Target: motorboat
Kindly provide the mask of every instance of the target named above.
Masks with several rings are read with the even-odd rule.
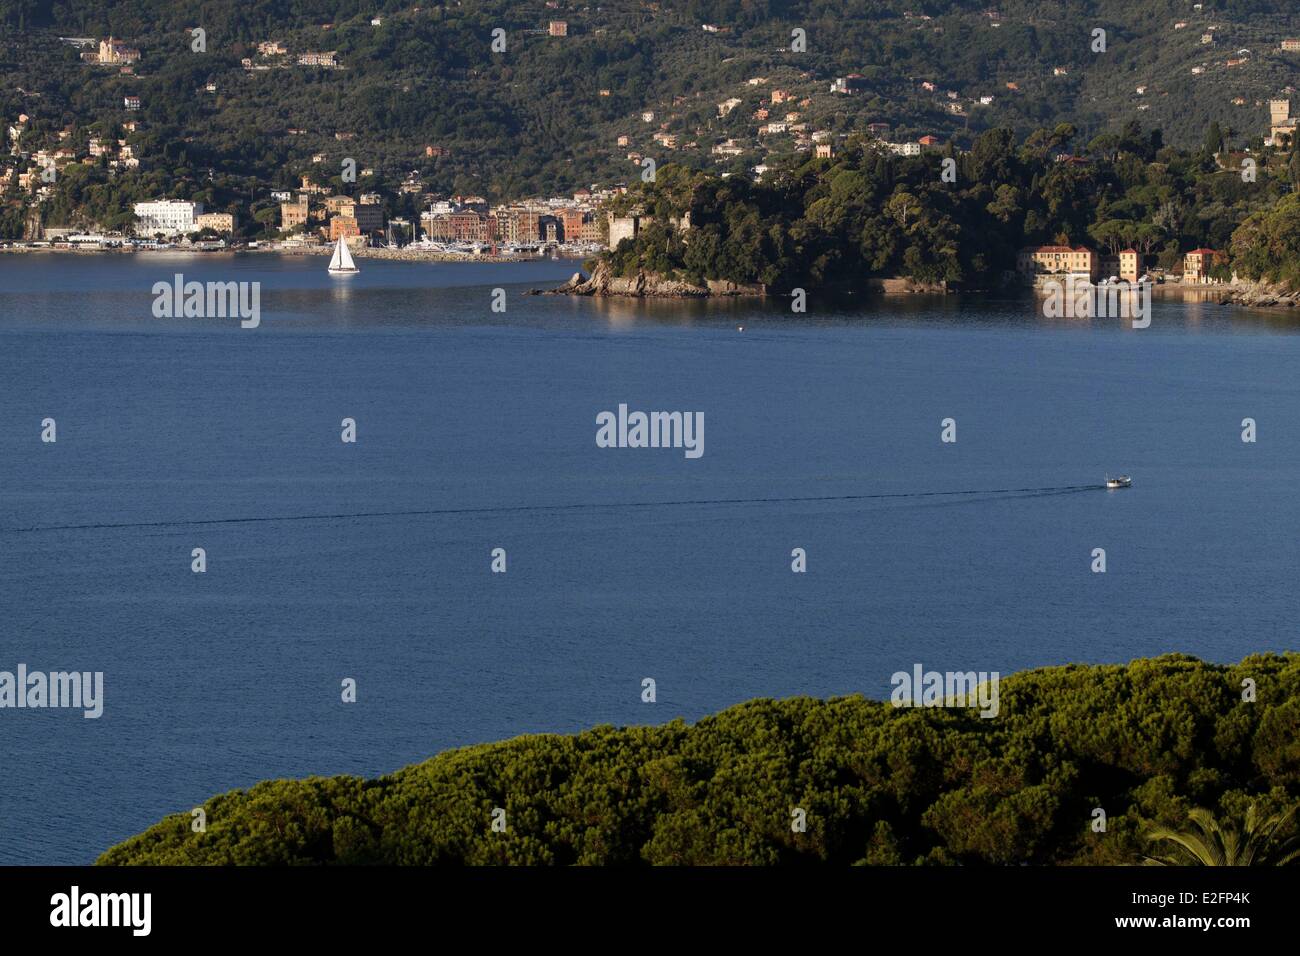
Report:
[[[1106,489],[1114,489],[1130,487],[1132,483],[1131,477],[1124,475],[1113,477],[1107,477],[1105,483]]]

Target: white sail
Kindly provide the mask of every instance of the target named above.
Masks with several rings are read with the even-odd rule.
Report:
[[[340,237],[336,244],[328,269],[332,273],[351,273],[359,271],[356,266],[344,239]]]

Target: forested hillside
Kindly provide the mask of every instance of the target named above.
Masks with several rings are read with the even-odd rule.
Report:
[[[598,728],[572,736],[533,736],[451,751],[374,781],[345,777],[271,781],[205,802],[206,832],[194,833],[189,807],[103,854],[100,864],[826,864],[1128,864],[1156,850],[1147,837],[1157,824],[1183,829],[1192,808],[1208,808],[1223,828],[1241,828],[1253,803],[1258,820],[1300,804],[1300,656],[1259,655],[1227,667],[1173,655],[1121,665],[1051,667],[1002,678],[999,715],[985,720],[975,709],[901,708],[861,698],[754,700],[688,726],[679,720],[658,727]],[[1272,847],[1283,860],[1294,819],[1272,832]]]
[[[740,171],[793,151],[791,133],[760,134],[756,112],[766,105],[775,121],[792,111],[808,129],[845,134],[875,123],[881,137],[909,141],[928,133],[967,146],[981,130],[1003,125],[1023,136],[1034,128],[1072,122],[1085,140],[1137,118],[1179,147],[1199,144],[1211,120],[1242,145],[1267,134],[1267,101],[1294,83],[1300,53],[1283,53],[1279,41],[1300,32],[1300,8],[1288,0],[1205,0],[1199,12],[1186,0],[637,0],[607,0],[597,6],[557,0],[412,3],[404,0],[0,0],[0,120],[32,116],[24,147],[69,124],[113,128],[125,119],[124,96],[139,95],[139,182],[117,184],[118,196],[212,187],[246,199],[267,185],[289,186],[304,170],[335,177],[343,157],[353,157],[381,187],[416,169],[434,190],[483,193],[496,198],[633,178],[638,169],[628,152],[695,166]],[[142,52],[133,75],[85,63],[64,37],[103,38],[111,33]],[[298,65],[297,54],[335,50],[340,68]],[[855,94],[830,93],[833,78],[860,73]],[[716,164],[710,148],[731,138],[743,151]],[[269,39],[285,44],[287,57],[262,57],[256,44]],[[505,30],[505,52],[490,49],[494,29]],[[805,31],[806,52],[792,51],[794,29]],[[194,28],[205,30],[205,53],[193,50]],[[547,36],[550,21],[564,21],[568,35]],[[1094,51],[1095,29],[1106,30],[1106,52]],[[722,117],[717,105],[733,98],[742,102]],[[673,146],[654,142],[655,133],[677,136]],[[791,96],[777,107],[770,96],[778,88]],[[244,69],[245,57],[267,70]]]
[[[1213,123],[1202,149],[1185,151],[1165,146],[1159,131],[1146,131],[1131,121],[1117,134],[1105,133],[1084,144],[1070,124],[1036,131],[1020,144],[1007,129],[987,130],[964,153],[949,147],[916,157],[894,156],[867,137],[850,137],[834,158],[812,158],[773,170],[758,183],[739,177],[722,179],[672,164],[660,170],[654,183],[637,184],[610,208],[648,214],[648,225],[604,255],[615,275],[634,275],[639,269],[697,284],[709,279],[768,284],[774,291],[860,289],[863,278],[899,276],[969,288],[989,288],[1016,267],[1017,250],[1028,244],[1084,245],[1113,256],[1126,247],[1137,249],[1141,270],[1157,267],[1181,273],[1184,251],[1208,246],[1224,253],[1214,275],[1300,282],[1300,239],[1295,239],[1295,189],[1300,180],[1300,153],[1269,149],[1250,156],[1213,151],[1221,140]],[[1088,161],[1059,162],[1054,158],[1063,149],[1086,151]],[[950,180],[938,174],[950,162]]]

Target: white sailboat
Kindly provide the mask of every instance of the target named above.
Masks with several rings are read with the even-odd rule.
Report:
[[[350,253],[350,251],[344,238],[340,237],[337,241],[328,268],[329,275],[351,275],[359,272]]]

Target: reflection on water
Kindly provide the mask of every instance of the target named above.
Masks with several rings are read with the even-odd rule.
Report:
[[[29,254],[0,256],[0,321],[11,324],[87,324],[113,328],[224,331],[222,323],[204,319],[171,319],[164,327],[151,315],[152,285],[183,273],[185,280],[261,282],[262,330],[368,329],[472,325],[583,328],[595,319],[610,330],[629,331],[648,323],[669,327],[744,328],[748,331],[862,324],[982,327],[1017,326],[1080,330],[1148,332],[1123,319],[1047,316],[1032,290],[993,294],[872,294],[832,298],[810,298],[806,313],[793,313],[789,296],[662,299],[525,295],[531,289],[552,289],[568,279],[578,263],[562,260],[540,260],[521,263],[424,263],[366,260],[361,273],[344,279],[328,276],[324,256],[179,252],[150,254]],[[1249,310],[1221,304],[1222,290],[1155,285],[1153,329],[1263,331],[1288,334],[1300,328],[1300,317],[1283,310]],[[498,286],[508,290],[506,313],[491,312],[491,290]]]
[[[332,288],[332,299],[339,307],[346,308],[352,300],[353,290],[351,283],[352,276],[345,277],[331,277],[335,283]]]
[[[1229,289],[1210,286],[1186,285],[1167,283],[1157,287],[1159,294],[1166,299],[1186,303],[1223,302],[1230,293]]]

